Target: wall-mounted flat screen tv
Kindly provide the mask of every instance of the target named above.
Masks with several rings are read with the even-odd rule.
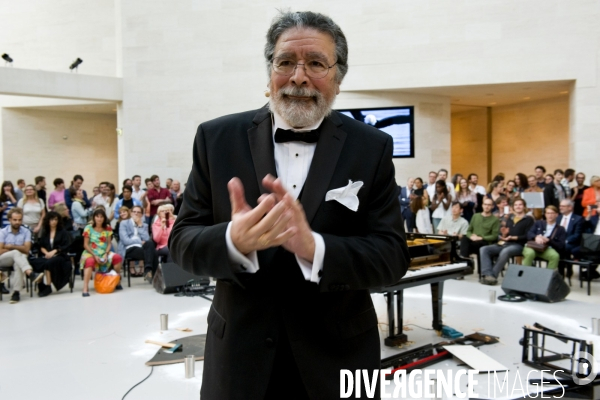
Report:
[[[363,122],[389,134],[393,139],[393,157],[398,158],[411,158],[415,156],[414,151],[414,106],[408,106],[404,107],[372,108],[351,109],[337,110],[347,116]]]

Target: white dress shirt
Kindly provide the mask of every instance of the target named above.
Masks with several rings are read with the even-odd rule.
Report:
[[[565,231],[567,231],[569,226],[570,220],[572,216],[572,213],[571,213],[567,215],[562,215],[562,217],[560,225],[564,227]]]
[[[456,201],[456,194],[454,186],[450,182],[446,182],[446,184],[449,194],[451,195],[452,201]],[[435,183],[433,184],[428,186],[426,189],[431,200],[434,197],[435,193]]]
[[[277,128],[286,129],[293,129],[279,115],[273,112],[272,129],[274,148],[274,156],[277,174],[283,185],[296,200],[302,189],[309,171],[316,147],[316,143],[293,142],[281,143],[275,143],[274,136]],[[325,242],[320,234],[312,232],[315,243],[315,249],[314,258],[312,263],[297,256],[295,256],[305,280],[317,283],[321,280],[318,273],[322,270],[325,251]],[[240,264],[240,272],[255,273],[260,268],[256,250],[246,255],[238,251],[231,239],[231,221],[226,230],[226,240],[230,261],[235,264]],[[316,129],[321,125],[323,118],[316,124],[297,131],[306,131]]]

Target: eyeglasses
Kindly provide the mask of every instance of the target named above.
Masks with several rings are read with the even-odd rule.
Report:
[[[291,76],[298,66],[303,66],[306,74],[311,78],[319,79],[323,78],[327,75],[329,70],[335,66],[337,62],[329,66],[324,62],[317,60],[309,60],[302,64],[298,64],[295,60],[284,58],[275,58],[273,61],[273,68],[276,73],[283,76]]]
[[[141,212],[139,211],[131,211],[132,214],[141,214]]]

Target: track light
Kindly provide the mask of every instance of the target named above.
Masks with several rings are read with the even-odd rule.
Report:
[[[69,69],[73,70],[78,68],[78,67],[83,61],[82,59],[78,58],[70,65]]]
[[[12,63],[13,61],[13,60],[8,54],[4,53],[1,57],[8,63]]]

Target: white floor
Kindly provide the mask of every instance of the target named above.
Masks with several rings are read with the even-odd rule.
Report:
[[[146,283],[138,278],[132,280],[132,287],[110,295],[99,295],[92,290],[90,298],[81,298],[81,279],[72,295],[67,289],[43,299],[30,297],[23,292],[21,303],[11,306],[7,295],[0,304],[0,399],[120,399],[135,384],[147,376],[151,369],[143,364],[155,354],[157,347],[143,342],[147,339],[165,341],[206,332],[206,317],[211,303],[201,298],[184,298],[158,294]],[[589,328],[592,316],[600,318],[600,282],[593,282],[592,296],[587,296],[585,287],[580,289],[577,280],[573,280],[572,292],[566,301],[554,304],[529,302],[488,304],[489,290],[494,289],[502,295],[501,286],[492,287],[480,285],[473,274],[462,281],[448,281],[445,290],[444,323],[466,334],[482,329],[487,333],[501,337],[501,343],[487,346],[483,351],[509,367],[513,374],[519,369],[526,370],[520,363],[521,351],[518,341],[522,335],[522,325],[538,322],[562,333],[594,341],[596,348],[600,348],[600,336],[593,336]],[[155,367],[152,376],[131,392],[125,399],[199,399],[203,362],[196,362],[196,379],[184,379],[184,364]],[[431,318],[429,286],[405,290],[405,323],[431,328]],[[410,326],[409,340],[416,342],[407,348],[442,341],[434,332]],[[384,298],[380,295],[373,295],[380,316],[382,336],[387,333]],[[161,333],[159,317],[163,313],[169,314],[169,330]],[[437,368],[457,368],[454,360],[438,363]],[[382,357],[394,354],[397,350],[382,347]],[[176,327],[193,329],[190,333],[179,332]]]

